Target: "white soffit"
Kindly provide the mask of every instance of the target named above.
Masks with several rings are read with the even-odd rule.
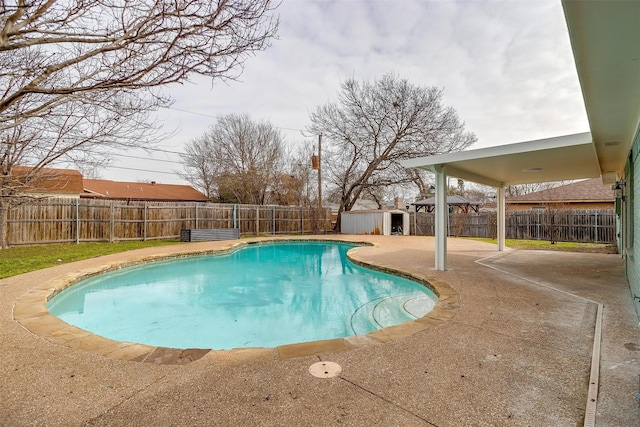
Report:
[[[578,75],[581,86],[590,128],[604,181],[608,183],[614,181],[616,175],[622,175],[632,144],[638,132],[640,117],[640,1],[634,0],[590,1],[574,0],[563,0],[563,5]]]
[[[591,136],[589,132],[578,134],[499,146],[418,158],[402,161],[402,165],[407,168],[416,168],[436,172],[439,168],[445,166],[446,175],[495,187],[510,185],[601,177],[596,153],[592,141]]]

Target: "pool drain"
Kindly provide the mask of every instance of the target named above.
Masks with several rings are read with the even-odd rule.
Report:
[[[340,374],[342,370],[341,366],[336,363],[332,362],[323,361],[315,363],[309,367],[309,373],[314,376],[318,378],[331,378],[336,376]]]

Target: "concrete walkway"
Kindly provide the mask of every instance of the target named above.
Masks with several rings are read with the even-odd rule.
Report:
[[[427,322],[410,335],[384,342],[375,340],[344,351],[327,351],[309,356],[269,359],[261,362],[239,363],[239,357],[229,359],[202,357],[191,363],[169,365],[121,360],[71,346],[56,344],[35,334],[14,319],[14,306],[29,290],[58,279],[65,274],[114,262],[174,253],[204,251],[223,247],[230,242],[198,243],[148,249],[87,260],[0,280],[0,371],[2,390],[0,397],[0,426],[126,426],[137,425],[198,426],[225,425],[244,426],[344,425],[361,426],[581,426],[589,416],[589,388],[598,306],[602,305],[602,327],[595,418],[596,426],[640,426],[640,411],[638,402],[640,366],[640,332],[620,256],[536,251],[495,252],[495,246],[467,240],[449,239],[449,272],[433,271],[433,238],[406,236],[351,236],[354,240],[376,242],[376,246],[355,249],[357,260],[402,270],[435,282],[443,281],[458,293],[454,315],[444,321]],[[333,361],[342,367],[341,375],[322,380],[309,374],[309,366],[319,361]]]

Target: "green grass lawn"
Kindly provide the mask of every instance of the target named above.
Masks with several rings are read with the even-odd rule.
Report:
[[[506,239],[505,244],[508,248],[528,250],[539,250],[562,251],[588,253],[606,253],[608,254],[617,253],[617,248],[615,244],[577,243],[579,242],[557,242],[552,245],[549,241],[539,240],[528,240]],[[497,239],[479,238],[473,238],[470,240],[474,240],[497,244]]]
[[[73,244],[53,244],[26,246],[16,246],[0,250],[0,279],[65,263],[136,249],[180,243],[174,240],[152,240],[150,241],[130,241],[114,243],[105,243],[101,242]]]

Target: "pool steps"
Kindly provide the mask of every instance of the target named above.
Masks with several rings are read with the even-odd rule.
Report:
[[[363,335],[384,328],[420,318],[433,309],[435,304],[432,298],[426,295],[418,295],[414,293],[403,294],[383,297],[372,300],[358,307],[351,316],[350,321],[350,325],[354,335]],[[403,309],[398,310],[399,306]]]

